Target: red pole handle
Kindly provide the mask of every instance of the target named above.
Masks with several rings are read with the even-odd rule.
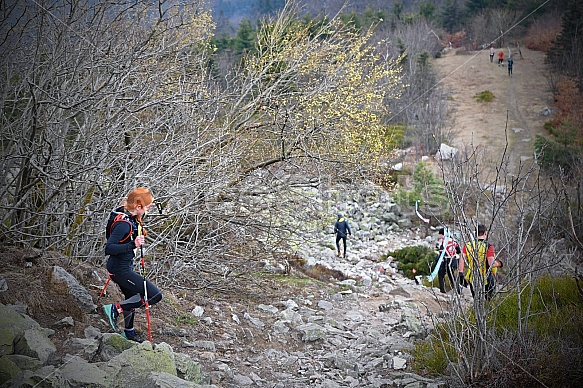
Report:
[[[141,258],[142,271],[143,279],[144,293],[145,305],[147,325],[148,334],[148,338],[151,343],[153,342],[151,330],[151,325],[149,305],[146,278],[145,266],[145,262],[143,250],[143,245],[140,246]],[[144,230],[142,226],[142,234],[145,235]]]

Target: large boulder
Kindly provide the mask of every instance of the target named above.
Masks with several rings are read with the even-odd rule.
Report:
[[[4,327],[0,327],[0,355],[9,355],[14,353],[14,348],[15,336],[12,330]]]
[[[87,313],[94,313],[97,307],[94,303],[91,295],[74,277],[61,267],[57,266],[54,266],[51,281],[58,283],[65,283],[69,293],[73,299],[77,301],[82,310]]]
[[[20,373],[20,368],[11,360],[6,357],[0,357],[0,382],[5,382],[10,380],[16,376]]]
[[[54,332],[53,330],[41,328],[39,324],[31,318],[23,314],[16,311],[13,307],[0,304],[0,354],[7,355],[14,354],[18,354],[38,359],[44,365],[54,362],[56,348],[49,338]]]
[[[115,333],[104,333],[101,340],[101,345],[99,349],[99,356],[102,361],[108,361],[112,359],[120,354],[126,350],[131,348],[138,343],[127,340],[119,334]]]
[[[145,382],[142,388],[197,388],[201,387],[201,385],[187,380],[183,380],[176,376],[165,372],[151,372],[147,377]]]
[[[202,370],[201,364],[191,359],[188,355],[181,353],[175,353],[174,358],[179,378],[180,377],[185,380],[199,384],[208,383],[206,380]]]
[[[447,145],[448,144],[441,143],[440,147],[435,156],[435,159],[439,161],[442,160],[449,160],[454,159],[458,151],[458,149]]]
[[[171,346],[164,343],[159,344],[154,347],[150,342],[144,342],[125,351],[107,362],[107,366],[110,367],[110,373],[117,369],[114,380],[117,386],[122,387],[134,386],[135,387],[145,386],[148,382],[150,372],[161,372],[177,376],[177,370]]]
[[[43,329],[38,323],[28,316],[17,311],[18,307],[17,306],[0,304],[0,328],[8,329],[8,331],[12,333],[17,338],[23,335],[25,330],[32,329],[44,332],[48,336],[54,335],[54,331],[49,329]]]
[[[39,359],[44,365],[52,363],[55,359],[56,351],[56,347],[50,340],[43,331],[34,329],[27,329],[20,338],[16,340],[14,349],[15,353]]]
[[[47,388],[66,386],[66,382],[58,380],[55,372],[57,370],[53,365],[48,365],[36,370],[24,370],[13,378],[12,380],[5,381],[1,387],[24,387]]]
[[[115,384],[114,376],[109,374],[108,371],[103,369],[103,363],[90,363],[78,356],[69,356],[64,359],[64,363],[57,372],[56,381],[67,381],[67,386],[76,387],[85,387],[100,388],[113,387]]]
[[[2,357],[12,361],[16,365],[17,365],[19,369],[24,370],[37,370],[43,367],[42,362],[36,358],[31,357],[23,355],[16,354],[6,355]]]
[[[71,338],[65,342],[66,355],[60,360],[56,359],[56,348],[49,338],[55,331],[42,328],[36,321],[11,307],[0,305],[0,387],[74,387],[111,388],[134,387],[198,387],[209,382],[209,376],[203,373],[201,365],[184,354],[174,353],[172,347],[166,343],[154,344],[148,342],[138,343],[129,341],[118,334],[103,334],[93,327],[87,327],[84,331],[86,338]]]

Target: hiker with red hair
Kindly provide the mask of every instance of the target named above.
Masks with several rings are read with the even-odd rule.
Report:
[[[142,226],[142,217],[155,206],[153,195],[148,188],[139,187],[129,193],[123,205],[114,210],[111,214],[106,229],[107,242],[105,248],[105,254],[109,256],[106,267],[111,280],[119,286],[126,299],[120,302],[104,305],[103,308],[110,324],[114,331],[118,331],[117,322],[119,315],[123,313],[124,321],[124,331],[122,335],[127,339],[138,342],[142,342],[141,338],[134,328],[134,310],[146,304],[145,298],[147,294],[149,306],[158,303],[162,298],[161,291],[152,283],[133,270],[133,263],[136,256],[135,249],[142,247],[145,241],[145,232]]]

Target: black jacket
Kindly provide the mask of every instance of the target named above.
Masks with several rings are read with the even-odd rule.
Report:
[[[351,235],[351,229],[349,224],[348,223],[344,218],[341,218],[335,223],[334,228],[334,233],[341,237],[346,237],[347,235]]]
[[[123,220],[114,223],[106,234],[108,236],[105,248],[105,254],[109,256],[106,268],[109,272],[114,274],[123,273],[129,271],[133,271],[133,260],[135,256],[134,251],[136,247],[134,239],[137,235],[138,228],[137,221],[132,217],[126,215]],[[112,212],[113,217],[121,213],[117,212]]]

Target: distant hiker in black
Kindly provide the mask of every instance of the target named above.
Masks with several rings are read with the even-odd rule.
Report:
[[[344,253],[343,255],[344,259],[346,257],[347,243],[347,237],[351,235],[351,230],[350,226],[346,220],[344,219],[342,214],[337,214],[338,218],[334,226],[334,233],[336,234],[336,238],[337,256],[339,257],[341,256],[340,245],[339,243],[341,239],[343,242]]]
[[[134,250],[144,244],[145,238],[145,233],[139,233],[141,225],[141,218],[154,207],[154,199],[148,188],[137,188],[129,193],[124,206],[117,208],[110,216],[106,231],[107,242],[105,248],[105,254],[109,256],[107,263],[107,269],[111,280],[119,286],[126,299],[120,302],[103,306],[105,312],[111,326],[117,332],[117,322],[119,315],[123,313],[124,319],[124,335],[127,339],[139,342],[143,342],[134,329],[134,310],[145,305],[144,299],[145,294],[143,277],[133,270]],[[150,281],[146,280],[147,293],[150,305],[154,305],[162,299],[161,291]]]
[[[512,76],[513,66],[513,62],[514,62],[511,55],[508,59],[507,63],[508,69],[508,75],[511,76]]]

